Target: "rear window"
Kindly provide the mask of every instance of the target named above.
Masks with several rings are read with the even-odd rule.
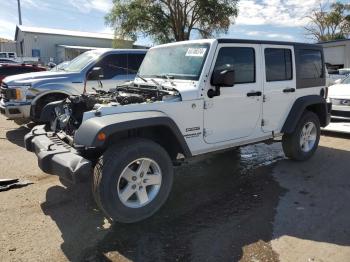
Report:
[[[266,50],[265,48],[265,59],[266,77],[266,81],[270,82],[275,81],[280,81],[291,80],[292,78],[292,54],[290,49],[271,48],[267,48]]]
[[[317,50],[307,49],[302,49],[299,51],[300,69],[300,77],[303,79],[316,79],[323,78],[323,70],[322,55],[321,51]]]

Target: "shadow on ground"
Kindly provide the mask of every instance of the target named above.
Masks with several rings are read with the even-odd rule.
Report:
[[[78,261],[121,261],[125,258],[135,261],[239,261],[252,261],[253,257],[261,261],[277,261],[278,257],[267,243],[275,237],[287,234],[301,238],[344,245],[349,245],[349,238],[318,234],[319,227],[313,227],[309,230],[299,231],[294,229],[299,225],[300,221],[288,219],[288,225],[283,228],[283,219],[296,213],[294,203],[284,202],[283,209],[279,207],[281,199],[292,190],[298,190],[293,187],[289,188],[288,181],[283,184],[283,189],[272,175],[272,162],[281,158],[280,145],[274,146],[258,145],[242,148],[240,154],[235,151],[219,154],[202,161],[185,166],[177,169],[172,192],[164,207],[152,217],[142,222],[134,224],[122,224],[116,223],[109,229],[103,229],[104,219],[102,215],[96,208],[87,185],[70,188],[56,186],[48,189],[46,201],[42,206],[43,211],[53,219],[62,233],[63,242],[61,249],[69,260]],[[350,159],[350,152],[323,147],[319,147],[317,160],[327,164],[327,156],[332,155]],[[333,194],[337,200],[333,205],[343,207],[347,201],[337,194],[337,183],[324,188],[327,194]],[[329,205],[322,206],[322,199],[318,199],[317,205],[313,206],[329,220]],[[302,183],[309,176],[318,176],[322,174],[318,172],[294,174],[301,177],[298,181]],[[300,164],[286,160],[281,162],[290,171]],[[308,194],[320,197],[316,186],[309,189]],[[323,170],[322,175],[332,176],[329,165],[338,163],[328,163],[328,170]],[[274,224],[277,214],[278,209],[278,231],[274,231]],[[345,211],[338,207],[338,216],[343,217]],[[312,213],[301,219],[314,219]]]
[[[6,139],[12,143],[17,145],[21,147],[24,147],[24,136],[35,126],[31,124],[27,124],[29,125],[24,125],[18,126],[18,128],[11,129],[6,132]]]

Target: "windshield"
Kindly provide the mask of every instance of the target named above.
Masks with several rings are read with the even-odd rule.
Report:
[[[73,72],[79,72],[92,61],[96,59],[100,54],[100,52],[92,51],[88,51],[90,52],[86,52],[80,55],[74,59],[64,68],[63,69],[64,71]]]
[[[194,80],[198,80],[200,76],[204,62],[206,58],[209,48],[209,44],[186,44],[182,45],[162,47],[149,50],[143,61],[139,70],[139,75],[142,77],[169,77],[177,79]]]

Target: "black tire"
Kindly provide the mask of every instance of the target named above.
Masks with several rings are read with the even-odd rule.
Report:
[[[285,155],[289,158],[293,160],[300,161],[304,161],[312,157],[316,150],[318,146],[320,138],[320,122],[318,116],[314,113],[310,111],[305,111],[305,112],[300,119],[293,133],[289,134],[284,134],[282,140],[282,145]],[[308,122],[312,122],[316,128],[316,139],[314,144],[311,149],[307,152],[303,151],[302,147],[300,143],[303,128]]]
[[[94,169],[93,188],[93,194],[96,202],[102,211],[112,220],[124,223],[131,223],[139,221],[151,216],[164,204],[170,192],[173,181],[173,167],[172,162],[167,152],[158,144],[150,140],[138,138],[132,138],[113,145],[100,157]],[[149,158],[156,162],[160,168],[162,175],[161,185],[157,194],[153,200],[144,206],[136,208],[126,206],[119,198],[117,188],[118,182],[123,170],[132,162],[141,158]]]
[[[49,94],[45,96],[44,96],[37,101],[36,104],[31,106],[30,116],[32,121],[38,124],[39,124],[43,123],[40,121],[41,113],[44,107],[48,104],[52,102],[62,100],[66,98],[68,96],[64,94]]]

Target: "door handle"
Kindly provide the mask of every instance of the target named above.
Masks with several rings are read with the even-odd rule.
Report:
[[[295,92],[295,88],[287,88],[283,89],[283,91],[284,93],[288,93]]]
[[[261,91],[257,91],[257,92],[254,91],[252,92],[247,93],[247,97],[260,96],[262,96],[262,92]]]

